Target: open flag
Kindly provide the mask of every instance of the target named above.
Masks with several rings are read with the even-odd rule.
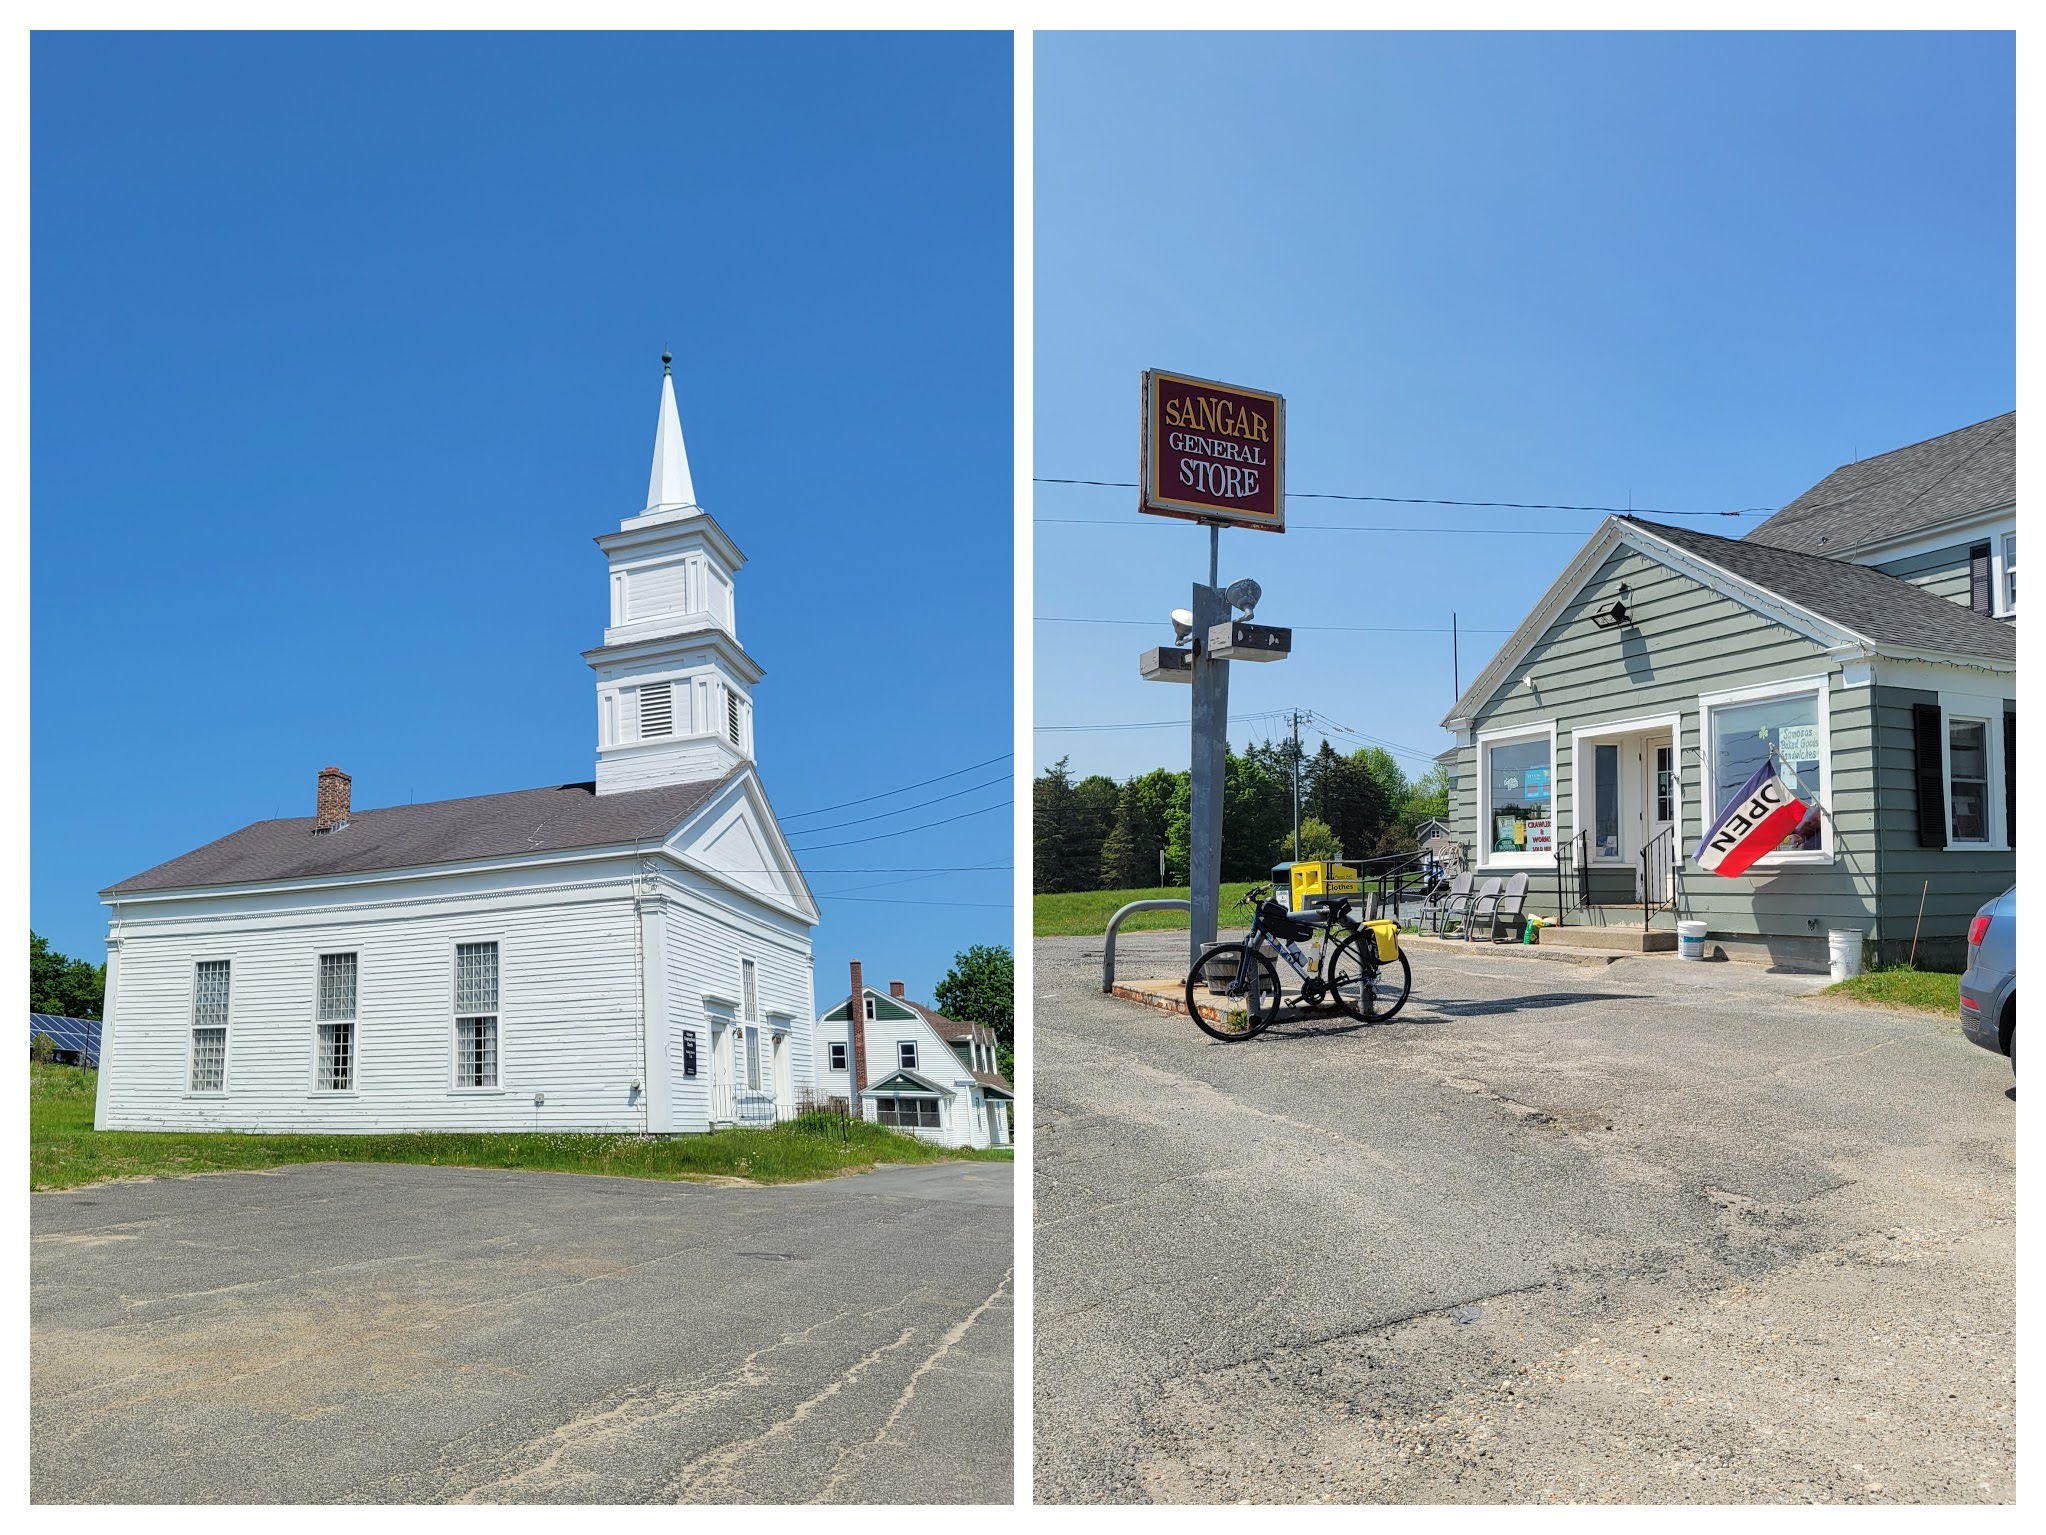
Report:
[[[1727,877],[1742,875],[1754,862],[1772,850],[1801,824],[1810,810],[1777,773],[1773,759],[1762,764],[1746,782],[1717,820],[1708,828],[1692,856],[1702,869]]]

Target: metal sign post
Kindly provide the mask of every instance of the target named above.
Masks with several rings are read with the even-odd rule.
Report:
[[[1197,962],[1205,947],[1214,943],[1218,932],[1223,798],[1226,775],[1229,662],[1211,658],[1205,638],[1198,638],[1194,650],[1190,827],[1190,962]],[[1224,592],[1215,585],[1194,584],[1191,594],[1195,635],[1204,637],[1211,627],[1230,621],[1230,607]]]
[[[1219,531],[1223,523],[1284,533],[1285,400],[1276,394],[1151,369],[1142,379],[1140,512],[1204,522],[1210,531],[1207,584],[1194,584],[1190,614],[1172,616],[1190,650],[1161,647],[1143,653],[1139,670],[1149,680],[1192,681],[1190,847],[1190,963],[1217,939],[1227,752],[1229,659],[1281,660],[1290,648],[1290,632],[1233,622],[1235,607],[1250,613],[1258,598],[1257,583],[1246,581],[1224,590],[1219,573]]]

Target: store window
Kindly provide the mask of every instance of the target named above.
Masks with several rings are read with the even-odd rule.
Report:
[[[1552,858],[1554,850],[1552,742],[1546,730],[1541,736],[1483,743],[1480,773],[1484,796],[1481,827],[1485,863],[1538,862]]]
[[[1710,820],[1723,812],[1751,777],[1774,753],[1780,774],[1808,809],[1803,820],[1778,847],[1777,853],[1824,852],[1823,819],[1818,808],[1824,786],[1821,753],[1821,702],[1816,685],[1770,697],[1705,704],[1711,751]]]

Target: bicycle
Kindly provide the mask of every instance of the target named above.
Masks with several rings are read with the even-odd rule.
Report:
[[[1382,961],[1375,932],[1351,918],[1349,898],[1328,900],[1319,919],[1298,917],[1273,898],[1271,885],[1252,886],[1236,904],[1253,910],[1251,926],[1244,942],[1214,945],[1205,951],[1187,976],[1185,995],[1188,1014],[1211,1037],[1227,1043],[1248,1039],[1270,1027],[1285,999],[1275,958],[1284,959],[1302,981],[1296,1001],[1312,1009],[1332,1004],[1360,1022],[1386,1022],[1403,1007],[1411,991],[1411,967],[1404,950]],[[1329,943],[1339,925],[1349,930],[1330,951]],[[1299,945],[1311,941],[1315,947],[1304,953]]]

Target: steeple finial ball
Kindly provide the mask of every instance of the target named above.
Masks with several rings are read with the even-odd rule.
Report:
[[[672,352],[664,351],[662,355],[664,377],[670,374],[670,366],[672,362]]]

